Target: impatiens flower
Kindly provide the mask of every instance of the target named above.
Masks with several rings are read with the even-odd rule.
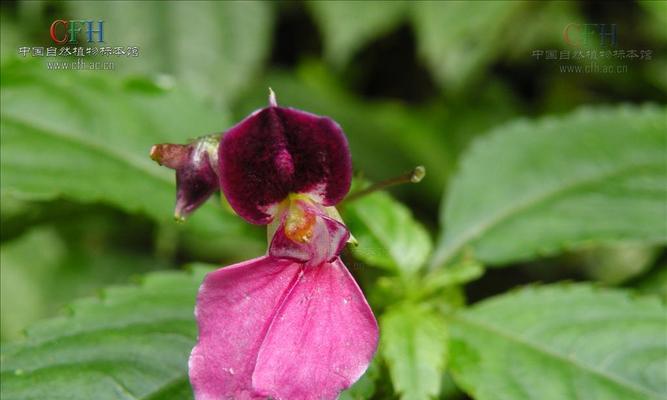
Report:
[[[195,313],[199,330],[198,342],[191,354],[189,363],[190,379],[197,400],[230,399],[263,399],[306,400],[334,399],[363,375],[376,351],[378,336],[377,322],[363,294],[338,255],[351,236],[334,207],[349,191],[351,179],[351,161],[347,141],[340,127],[331,119],[288,108],[278,107],[272,95],[269,107],[257,111],[224,134],[216,156],[194,144],[189,146],[163,145],[154,148],[155,159],[177,171],[178,189],[177,213],[186,214],[202,203],[219,185],[234,210],[251,223],[267,225],[270,239],[267,255],[217,270],[206,277],[199,291]]]
[[[152,146],[150,154],[151,158],[160,164],[172,169],[176,170],[177,196],[175,211],[175,217],[180,220],[184,218],[191,213],[212,195],[215,191],[219,190],[218,163],[218,150],[220,139],[220,135],[211,135],[202,137],[187,145],[173,144],[160,144]]]

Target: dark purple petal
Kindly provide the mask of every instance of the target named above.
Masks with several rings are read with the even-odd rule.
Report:
[[[219,152],[220,170],[220,184],[230,204],[239,215],[252,223],[268,224],[275,215],[275,206],[290,193],[307,193],[323,205],[333,205],[340,201],[349,190],[352,172],[350,155],[347,140],[341,129],[333,120],[294,109],[272,106],[255,112],[227,132],[223,137]]]
[[[219,189],[219,178],[213,167],[217,167],[217,148],[219,144],[219,136],[207,136],[187,145],[171,144],[162,144],[154,145],[151,150],[151,158],[160,164],[176,170],[176,183],[177,189],[176,198],[175,217],[179,219],[185,218],[203,203],[214,193]]]
[[[218,399],[245,399],[264,398],[253,391],[251,379],[259,349],[270,325],[284,299],[296,282],[297,278],[302,270],[302,266],[291,261],[263,257],[220,269],[207,275],[199,291],[195,313],[199,330],[198,342],[191,354],[189,364],[190,379],[197,400]]]
[[[295,200],[292,208],[299,207],[300,210],[291,212],[304,214],[302,218],[310,224],[299,232],[296,238],[293,233],[289,232],[288,221],[291,216],[289,209],[282,214],[280,223],[274,234],[270,244],[269,253],[272,257],[287,258],[304,263],[309,266],[317,266],[326,262],[330,262],[337,257],[342,250],[350,236],[348,229],[340,222],[333,219],[326,215],[323,209],[319,206],[303,200]]]
[[[252,378],[253,387],[257,392],[275,399],[336,399],[339,393],[360,378],[367,368],[376,350],[378,341],[378,326],[371,310],[358,286],[339,258],[332,263],[326,263],[316,267],[307,267],[274,318],[273,322],[261,346]]]

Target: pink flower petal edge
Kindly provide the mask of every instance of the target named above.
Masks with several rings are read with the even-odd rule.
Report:
[[[372,312],[357,284],[339,259],[313,267],[287,260],[266,256],[217,270],[206,277],[198,295],[196,312],[200,336],[190,358],[190,378],[197,400],[226,399],[263,399],[268,397],[287,400],[334,399],[340,391],[348,387],[362,375],[370,362],[377,347],[378,327]]]
[[[197,318],[199,333],[198,342],[191,354],[189,362],[190,379],[197,399],[202,400],[253,397],[251,379],[259,349],[277,309],[300,273],[300,265],[287,260],[277,260],[266,257],[261,257],[214,271],[207,275],[199,290],[195,312]]]
[[[366,370],[377,348],[378,326],[371,310],[358,286],[340,259],[314,268],[306,268],[292,289],[275,318],[260,349],[253,377],[253,386],[261,393],[275,399],[293,399],[298,400],[335,399],[342,390],[349,387],[361,377]]]

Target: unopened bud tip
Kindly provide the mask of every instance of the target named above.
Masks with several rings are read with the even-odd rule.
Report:
[[[424,166],[419,166],[415,167],[412,173],[410,180],[413,183],[417,183],[419,182],[425,177],[426,171]]]
[[[272,107],[277,107],[277,102],[275,92],[273,91],[271,87],[269,87],[269,106]]]

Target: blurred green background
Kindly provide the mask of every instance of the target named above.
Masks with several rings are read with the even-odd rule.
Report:
[[[667,8],[664,2],[301,2],[97,2],[3,1],[1,7],[2,118],[1,335],[3,341],[19,338],[21,330],[34,321],[54,314],[73,299],[153,270],[176,269],[192,260],[221,264],[257,256],[265,250],[264,232],[237,219],[216,197],[184,224],[176,224],[171,218],[175,192],[173,173],[157,166],[147,156],[152,143],[183,142],[196,136],[223,131],[266,102],[269,85],[277,94],[279,103],[333,117],[349,136],[356,174],[370,181],[386,179],[423,164],[428,176],[419,186],[407,185],[391,190],[435,236],[441,199],[462,152],[476,137],[514,118],[566,113],[584,104],[667,102]],[[592,248],[490,272],[466,289],[470,301],[478,300],[525,282],[594,278],[611,284],[659,286],[665,279],[665,253],[663,248],[632,244]],[[55,19],[104,19],[105,46],[139,46],[139,57],[97,58],[115,62],[113,71],[65,71],[48,69],[47,61],[74,59],[19,55],[20,47],[54,47],[48,29]],[[626,73],[562,73],[560,65],[585,65],[588,60],[537,60],[533,51],[574,50],[563,41],[563,30],[570,22],[616,24],[618,49],[650,49],[651,60],[628,60]],[[352,270],[363,283],[373,278],[374,271]]]

